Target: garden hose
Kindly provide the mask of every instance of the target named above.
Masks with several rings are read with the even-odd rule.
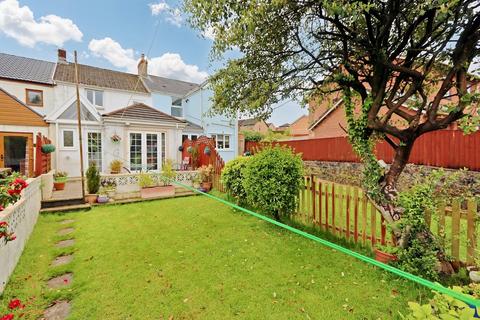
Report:
[[[236,209],[268,222],[319,243],[333,249],[380,268],[411,281],[415,282],[435,291],[448,295],[463,302],[476,307],[480,307],[480,301],[462,293],[453,290],[449,288],[404,271],[361,254],[316,236],[290,226],[273,219],[257,213],[215,196],[175,181],[172,181],[174,184],[203,195]]]

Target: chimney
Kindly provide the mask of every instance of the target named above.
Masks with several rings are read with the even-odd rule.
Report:
[[[58,49],[58,63],[64,64],[68,63],[67,60],[67,53],[65,49]]]
[[[148,73],[148,62],[146,58],[145,60],[145,55],[143,54],[142,53],[140,61],[138,63],[137,67],[138,71],[138,75],[142,77],[147,77]]]

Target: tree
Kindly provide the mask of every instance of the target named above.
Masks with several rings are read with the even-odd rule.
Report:
[[[397,204],[397,181],[407,162],[416,139],[425,133],[446,128],[450,124],[458,120],[464,128],[471,130],[479,124],[478,105],[479,93],[471,93],[469,69],[479,56],[480,22],[480,2],[476,0],[309,0],[243,0],[185,0],[185,8],[190,14],[190,24],[203,31],[212,31],[215,36],[211,57],[219,58],[227,51],[237,49],[241,53],[239,58],[231,60],[210,78],[214,93],[214,109],[221,113],[242,113],[265,118],[271,113],[273,104],[281,100],[300,96],[305,99],[343,90],[350,142],[365,164],[364,187],[387,221],[393,222],[401,218],[402,209]],[[385,171],[380,167],[372,149],[375,139],[385,139],[395,151],[390,168]],[[398,241],[403,240],[400,231],[394,228]],[[354,101],[359,101],[361,108],[356,109]]]

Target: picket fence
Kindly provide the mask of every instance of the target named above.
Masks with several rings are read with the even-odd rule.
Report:
[[[391,235],[387,230],[384,218],[363,192],[361,188],[329,182],[312,175],[304,178],[304,185],[299,195],[297,212],[292,215],[294,219],[308,225],[316,226],[340,238],[374,248],[378,245],[392,245]],[[477,254],[476,249],[478,240],[476,231],[477,209],[477,200],[473,198],[465,201],[454,199],[449,203],[442,203],[435,214],[426,214],[425,218],[433,233],[439,236],[454,260],[472,264]]]

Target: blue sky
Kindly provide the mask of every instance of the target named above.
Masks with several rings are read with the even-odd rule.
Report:
[[[220,67],[222,63],[209,61],[209,53],[213,40],[208,37],[201,36],[199,32],[189,27],[184,16],[178,9],[179,5],[178,1],[151,0],[153,1],[131,0],[72,1],[68,0],[0,0],[0,34],[1,52],[41,59],[55,61],[57,48],[62,47],[66,49],[71,60],[73,51],[78,50],[80,63],[124,71],[135,72],[136,63],[141,53],[147,53],[150,61],[149,73],[195,82],[199,82]],[[302,109],[294,102],[286,102],[272,114],[271,121],[278,125],[293,121],[301,115],[307,113],[306,109]]]

